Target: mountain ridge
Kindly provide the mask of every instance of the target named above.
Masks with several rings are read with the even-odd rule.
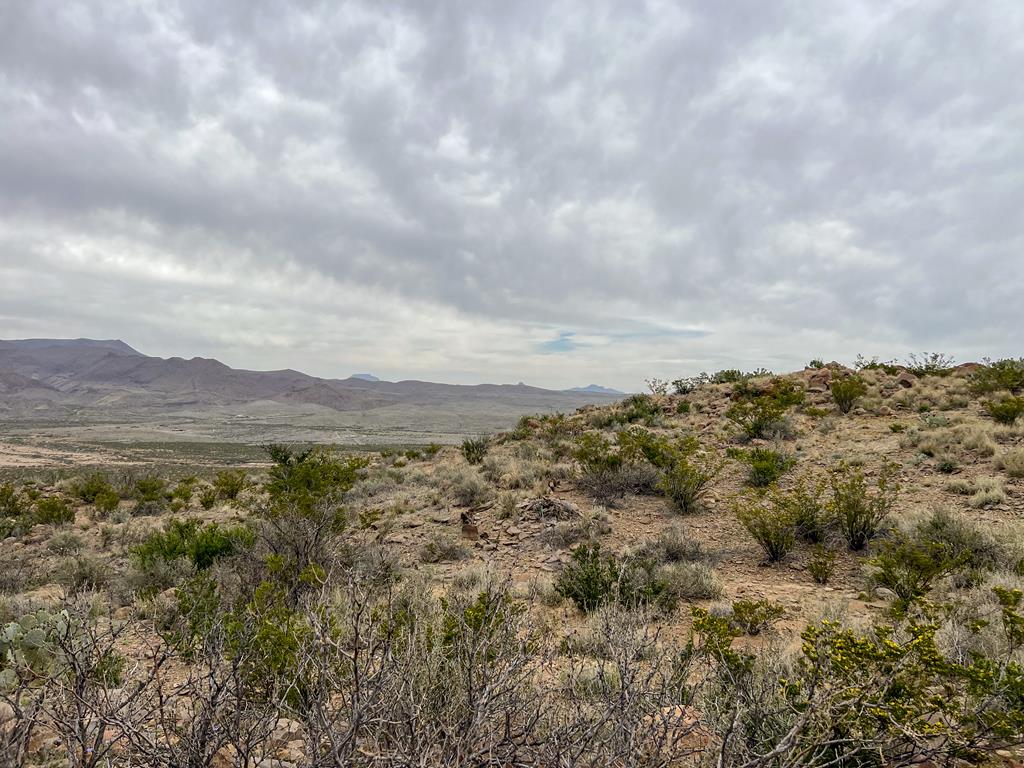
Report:
[[[551,410],[553,405],[566,409],[610,401],[607,393],[549,390],[522,384],[450,384],[412,380],[392,382],[360,377],[341,379],[317,377],[291,369],[260,371],[233,368],[213,358],[158,357],[146,355],[120,340],[64,339],[28,339],[24,340],[0,340],[0,409],[8,415],[24,413],[38,414],[52,408],[74,409],[163,411],[187,408],[219,407],[260,401],[321,406],[338,411],[364,411],[396,405],[459,407],[460,403],[495,400],[522,406],[526,412],[534,400],[542,406],[538,410]]]

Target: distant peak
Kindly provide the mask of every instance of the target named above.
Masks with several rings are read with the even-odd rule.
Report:
[[[566,391],[576,392],[613,395],[620,395],[625,394],[618,390],[594,384],[591,384],[584,387],[575,387]]]
[[[371,382],[378,382],[381,380],[374,375],[369,373],[358,373],[350,375],[350,378],[355,379]]]

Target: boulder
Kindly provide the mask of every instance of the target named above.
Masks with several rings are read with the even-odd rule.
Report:
[[[832,379],[832,371],[826,367],[819,369],[812,369],[807,379],[807,392],[820,393],[827,392]]]
[[[902,370],[896,375],[895,383],[904,389],[913,387],[918,380],[918,377],[906,370]]]

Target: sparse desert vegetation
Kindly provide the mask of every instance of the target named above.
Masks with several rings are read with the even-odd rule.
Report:
[[[52,473],[31,468],[8,472],[0,486],[0,700],[0,764],[14,766],[308,766],[505,765],[768,766],[1016,764],[1024,732],[1024,536],[1024,431],[1012,401],[1022,391],[1019,360],[958,367],[941,354],[897,364],[861,359],[854,369],[821,361],[794,375],[727,371],[668,382],[651,380],[651,393],[567,414],[527,415],[504,431],[460,443],[355,453],[323,446],[270,445],[246,467],[196,463],[173,472],[145,464]]]

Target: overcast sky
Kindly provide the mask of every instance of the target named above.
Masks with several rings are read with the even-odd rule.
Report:
[[[890,358],[933,349],[966,359],[1024,353],[1024,2],[1003,2],[564,2],[262,2],[247,0],[141,3],[4,0],[0,2],[0,337],[118,337],[149,354],[216,357],[237,368],[291,367],[330,377],[367,370],[383,377],[466,382],[522,380],[551,388],[596,383],[637,390],[644,380],[724,367],[794,369],[815,357],[848,361],[858,353]]]

